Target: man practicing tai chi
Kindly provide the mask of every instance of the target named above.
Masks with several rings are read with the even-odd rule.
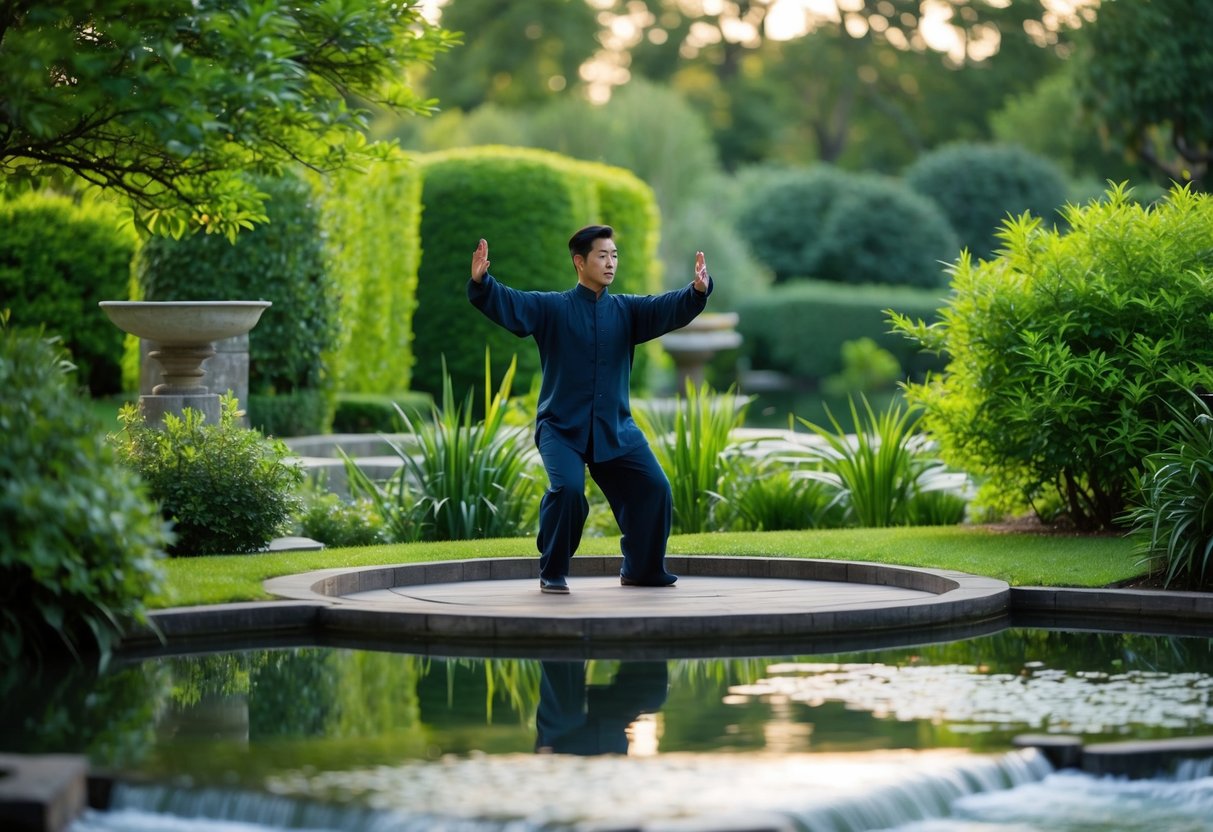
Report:
[[[565,594],[571,558],[577,550],[588,513],[585,486],[586,467],[606,497],[622,532],[621,585],[632,587],[671,587],[678,578],[665,570],[664,557],[672,523],[672,495],[668,481],[631,414],[629,394],[630,374],[635,346],[690,323],[704,308],[712,287],[702,251],[696,253],[694,281],[682,289],[653,296],[610,294],[619,258],[611,226],[595,225],[578,230],[568,242],[578,284],[565,292],[518,291],[500,284],[489,273],[488,244],[481,238],[472,258],[468,300],[491,320],[520,337],[533,336],[539,348],[542,373],[535,438],[550,484],[542,499],[537,544],[540,554],[540,587],[543,592]]]

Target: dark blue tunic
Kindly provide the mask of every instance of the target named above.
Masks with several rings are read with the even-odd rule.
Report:
[[[604,462],[647,443],[630,412],[629,384],[635,346],[689,324],[705,307],[708,294],[700,294],[691,286],[653,296],[613,295],[605,288],[600,297],[580,284],[564,292],[521,291],[508,288],[487,274],[479,284],[469,279],[468,299],[491,320],[520,337],[532,336],[538,346],[543,373],[537,413],[536,441],[546,429],[571,448],[584,453],[592,440],[593,462]]]

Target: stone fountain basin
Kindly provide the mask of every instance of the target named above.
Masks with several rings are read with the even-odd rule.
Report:
[[[255,326],[264,310],[272,304],[267,301],[103,301],[98,304],[116,326],[127,333],[162,344],[181,346],[201,346],[246,333]]]

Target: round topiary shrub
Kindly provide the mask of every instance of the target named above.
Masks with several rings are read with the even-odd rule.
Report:
[[[934,288],[946,284],[945,264],[955,259],[958,249],[956,237],[946,219],[935,205],[893,180],[873,175],[853,177],[845,191],[833,202],[817,232],[820,239],[817,275],[823,279],[850,284],[891,284]]]
[[[810,169],[778,171],[763,170],[748,177],[754,183],[745,192],[736,210],[738,230],[758,261],[772,270],[775,281],[780,282],[799,277],[815,277],[830,279],[819,272],[823,240],[822,228],[832,207],[849,186],[850,178],[846,173],[827,165],[820,165]]]
[[[78,369],[78,377],[96,397],[122,392],[121,364],[123,335],[98,308],[97,301],[127,298],[131,259],[137,246],[134,232],[121,227],[117,208],[108,204],[92,202],[77,203],[67,197],[42,194],[28,194],[9,202],[0,202],[0,304],[12,310],[14,325],[27,327],[44,326],[48,332],[61,337]]]
[[[187,407],[183,415],[166,414],[163,430],[148,426],[135,405],[126,405],[119,414],[125,431],[116,438],[119,460],[141,475],[160,504],[165,517],[173,522],[177,540],[169,550],[172,555],[239,554],[260,551],[275,536],[287,531],[302,502],[296,493],[305,476],[298,466],[288,461],[292,454],[281,440],[264,438],[259,431],[241,427],[235,397],[223,396],[219,425],[204,423],[201,412]]]
[[[988,259],[998,247],[998,232],[1006,218],[1027,212],[1052,224],[1068,196],[1065,174],[1052,162],[1017,146],[958,143],[945,146],[923,155],[905,171],[904,181],[912,190],[929,198],[939,206],[957,234],[961,245],[977,258]]]
[[[334,348],[338,335],[338,291],[327,269],[317,207],[307,184],[290,175],[281,179],[259,180],[258,187],[269,195],[267,224],[242,232],[234,244],[219,235],[196,234],[180,240],[158,237],[148,240],[136,258],[134,294],[144,300],[270,300],[272,304],[249,335],[249,395],[295,395],[291,408],[313,416],[307,424],[296,424],[291,430],[303,433],[324,433],[329,412],[325,356]],[[254,426],[260,425],[256,409],[249,407],[249,419]]]
[[[116,463],[114,453],[88,403],[76,396],[63,350],[45,338],[11,329],[0,319],[0,459],[0,648],[0,658],[5,664],[63,646],[75,654],[98,651],[104,656],[117,642],[127,621],[144,620],[144,599],[156,589],[159,579],[157,562],[171,536],[138,476]]]

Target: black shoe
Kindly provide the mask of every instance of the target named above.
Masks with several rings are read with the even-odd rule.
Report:
[[[669,587],[674,585],[678,578],[677,576],[669,573],[663,573],[654,578],[643,580],[632,578],[622,574],[620,576],[620,582],[622,586],[629,587]]]
[[[540,577],[540,586],[541,592],[549,594],[569,594],[570,590],[565,579],[566,578],[545,579]]]

